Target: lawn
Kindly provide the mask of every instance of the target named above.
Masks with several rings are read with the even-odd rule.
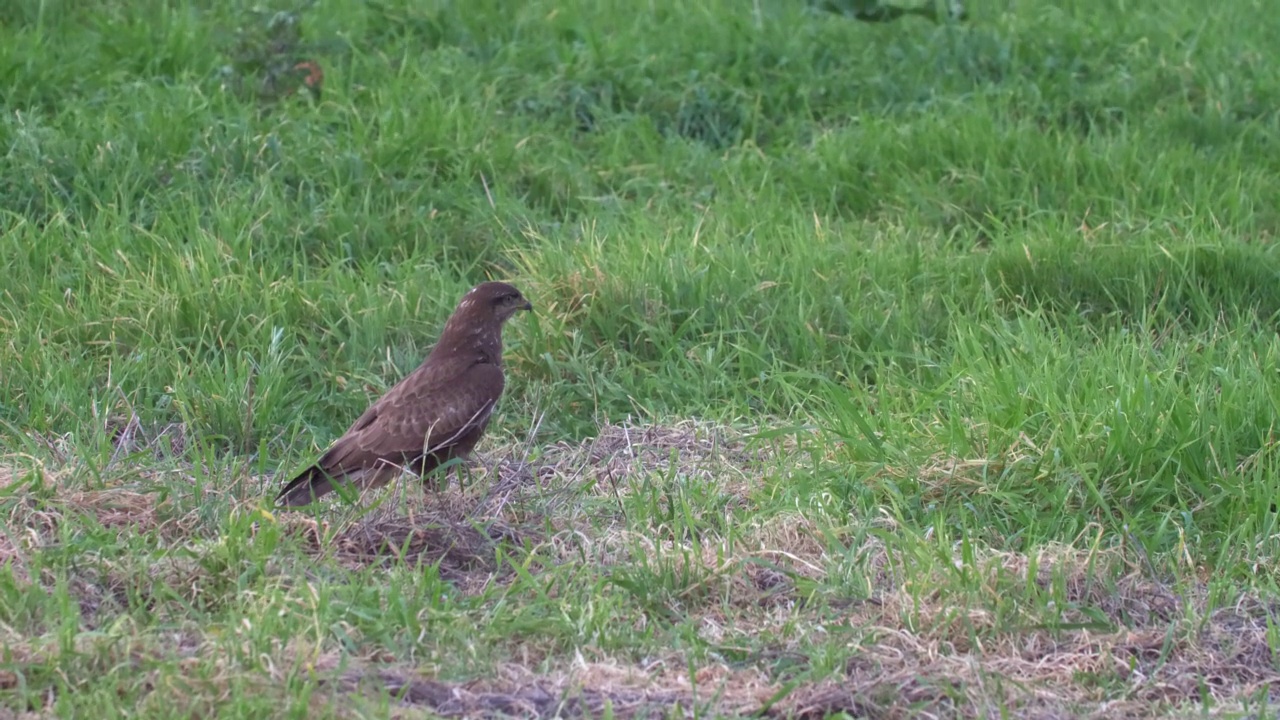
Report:
[[[912,16],[874,24],[792,0],[327,0],[259,5],[243,0],[6,0],[0,21],[0,716],[117,717],[736,717],[1272,717],[1280,700],[1280,441],[1280,72],[1280,24],[1262,0],[1207,6],[1188,0],[970,0],[964,22]],[[536,306],[506,327],[507,392],[466,472],[437,494],[406,478],[389,489],[287,513],[271,505],[275,492],[425,355],[463,291],[489,278],[514,282]]]

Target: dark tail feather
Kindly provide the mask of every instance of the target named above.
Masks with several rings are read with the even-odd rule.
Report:
[[[277,496],[276,503],[287,507],[296,507],[311,504],[333,489],[332,481],[327,474],[322,471],[318,465],[313,465],[303,471],[286,485]]]

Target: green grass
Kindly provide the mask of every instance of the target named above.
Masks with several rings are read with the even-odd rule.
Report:
[[[966,22],[863,24],[796,0],[441,2],[331,0],[261,6],[239,0],[12,0],[0,8],[0,683],[0,708],[68,716],[379,717],[527,709],[604,717],[688,709],[710,717],[752,712],[970,716],[1089,713],[1271,715],[1267,683],[1280,680],[1277,621],[1280,377],[1280,80],[1271,61],[1280,29],[1260,0],[1207,10],[1196,2],[973,0]],[[370,510],[337,505],[308,516],[273,513],[268,503],[283,476],[313,458],[374,398],[420,361],[462,291],[488,278],[514,281],[537,309],[507,327],[508,391],[465,490]],[[323,94],[283,93],[303,58],[324,67]]]

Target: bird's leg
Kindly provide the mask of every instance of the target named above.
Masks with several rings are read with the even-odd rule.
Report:
[[[441,489],[442,483],[440,475],[443,474],[436,469],[432,469],[422,474],[421,478],[424,494],[428,492],[437,492]],[[443,484],[447,486],[447,477]]]
[[[455,470],[457,475],[460,494],[465,494],[467,487],[471,478],[470,473],[470,464],[462,461]]]

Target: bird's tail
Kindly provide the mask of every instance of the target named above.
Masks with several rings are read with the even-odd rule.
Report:
[[[276,504],[288,507],[296,507],[310,504],[329,492],[333,489],[332,480],[318,465],[312,465],[298,475],[285,486],[276,497]]]

